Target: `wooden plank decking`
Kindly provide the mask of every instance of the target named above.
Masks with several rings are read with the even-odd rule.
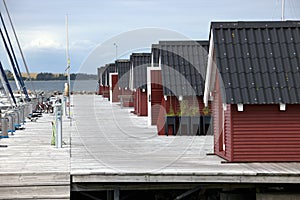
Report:
[[[73,183],[96,182],[213,182],[238,183],[242,182],[247,183],[300,183],[300,163],[222,163],[223,160],[216,156],[207,154],[212,153],[213,141],[212,136],[184,136],[176,137],[158,136],[156,128],[148,128],[146,124],[146,118],[133,116],[128,109],[121,109],[119,104],[111,104],[100,96],[74,96],[74,118],[75,120],[72,133],[71,158],[71,174]]]
[[[46,114],[36,122],[27,122],[25,130],[17,131],[14,136],[0,140],[1,145],[7,144],[8,148],[0,148],[0,199],[70,199],[71,184],[103,183],[126,183],[130,182],[141,183],[169,182],[202,183],[300,183],[300,163],[222,163],[222,159],[216,156],[207,154],[212,153],[213,141],[212,136],[183,136],[177,137],[158,136],[155,126],[148,128],[146,118],[133,115],[128,108],[121,109],[119,104],[111,104],[100,96],[88,95],[74,95],[73,100],[73,121],[71,126],[68,119],[64,118],[63,127],[63,134],[66,144],[61,150],[50,145],[52,132],[50,123],[53,119],[52,114]]]
[[[35,122],[28,121],[25,125],[26,129],[16,131],[13,136],[6,139],[0,139],[0,145],[8,145],[8,148],[0,148],[0,199],[70,199],[70,161],[69,157],[70,147],[70,130],[68,131],[69,122],[65,118],[63,123],[64,131],[63,139],[67,144],[62,149],[58,149],[50,145],[52,133],[51,121],[53,120],[53,115],[49,114],[43,114],[43,117],[40,118]]]

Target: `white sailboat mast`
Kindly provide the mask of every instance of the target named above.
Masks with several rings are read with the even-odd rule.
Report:
[[[284,19],[285,11],[285,0],[282,0],[282,4],[281,17],[281,21],[282,21],[286,20]]]
[[[68,117],[71,118],[70,110],[71,104],[71,89],[70,72],[70,63],[69,46],[68,25],[68,15],[66,15],[66,48],[67,64],[67,79],[69,88],[68,93]]]

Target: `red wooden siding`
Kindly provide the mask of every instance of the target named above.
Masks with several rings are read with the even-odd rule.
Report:
[[[151,70],[151,124],[156,126],[160,109],[161,102],[163,98],[162,78],[161,71],[161,70]]]
[[[135,113],[139,116],[147,116],[148,114],[148,106],[147,97],[147,93],[146,89],[143,93],[142,89],[137,89],[137,113]]]
[[[238,112],[236,106],[233,104],[232,109],[233,148],[233,157],[232,161],[300,161],[300,105],[287,105],[287,111],[279,111],[279,105],[244,105],[244,112]]]
[[[118,82],[118,75],[112,75],[112,102],[119,102],[118,96],[120,92],[119,93]]]
[[[212,103],[213,110],[213,114],[214,140],[214,150],[215,154],[220,155],[218,156],[224,157],[225,153],[221,151],[221,146],[223,142],[223,138],[222,133],[223,135],[222,128],[222,123],[223,119],[222,110],[222,102],[219,84],[219,80],[218,76],[216,76],[215,89],[213,96],[213,105]]]
[[[103,90],[102,94],[104,98],[109,98],[109,86],[103,86]]]
[[[223,111],[223,106],[220,88],[218,75],[216,75],[215,89],[214,94],[213,93],[214,99],[212,105],[213,126],[214,138],[214,150],[215,154],[227,160],[230,160],[232,156],[232,146],[231,125],[231,114],[230,110],[231,106],[227,104],[226,111]],[[223,147],[223,142],[225,145],[225,150]]]
[[[138,102],[137,96],[137,92],[136,90],[133,94],[133,96],[134,100],[133,98],[134,102],[133,105],[134,109],[133,113],[136,114],[137,114],[137,100]]]
[[[98,89],[98,95],[102,95],[103,93],[103,86],[99,85],[99,89],[98,87],[99,91]]]
[[[233,151],[232,148],[233,148],[232,141],[233,136],[232,135],[232,126],[231,109],[232,105],[227,105],[226,107],[226,111],[224,112],[225,122],[224,128],[225,138],[225,155],[228,160],[231,160],[232,158]]]
[[[167,113],[166,111],[166,107],[167,107],[165,99],[163,98],[161,102],[161,106],[159,112],[157,123],[157,127],[158,135],[165,135],[165,117]],[[171,133],[170,135],[172,135]]]
[[[279,111],[279,105],[244,105],[244,112],[237,112],[237,105],[227,105],[226,110],[223,115],[223,107],[222,103],[218,75],[216,79],[214,95],[214,100],[212,105],[214,128],[214,150],[215,154],[231,162],[257,162],[280,161],[300,161],[300,105],[287,105],[287,111]],[[225,138],[225,150],[221,147]],[[225,133],[225,137],[221,135]]]
[[[131,90],[127,89],[121,88],[121,93],[119,94],[124,95],[133,95],[133,92]]]

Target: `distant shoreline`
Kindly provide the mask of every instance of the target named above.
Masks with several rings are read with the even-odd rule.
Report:
[[[67,81],[67,78],[63,79],[30,79],[33,81]],[[90,81],[88,80],[94,81],[98,79],[82,79],[74,78],[76,79],[71,79],[71,81],[81,80],[84,81]],[[22,79],[25,81],[29,81],[29,79],[27,78]],[[9,81],[14,81],[14,79],[9,79]]]
[[[59,80],[67,80],[67,75],[63,73],[54,73],[46,72],[42,72],[40,73],[30,73],[30,76],[31,80],[38,81]],[[71,73],[70,75],[70,79],[73,80],[97,80],[97,75],[93,74],[81,73]],[[14,77],[11,71],[7,70],[6,69],[6,73],[8,80],[14,80]],[[27,74],[28,73],[21,73],[23,80],[28,80],[29,78]]]
[[[27,89],[31,91],[34,90],[39,91],[52,92],[56,92],[58,91],[63,92],[64,88],[64,84],[68,81],[66,80],[47,80],[45,81],[41,80],[37,81],[35,80],[30,83],[28,80],[25,83]],[[97,80],[79,80],[75,79],[77,80],[71,80],[71,91],[74,92],[93,92],[97,91]],[[18,91],[15,81],[11,80],[12,81],[9,81],[13,91]]]

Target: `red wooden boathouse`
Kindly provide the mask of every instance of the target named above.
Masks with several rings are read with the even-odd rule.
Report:
[[[119,88],[115,88],[114,92],[118,94],[114,94],[117,95],[118,95],[118,99],[124,107],[132,107],[133,105],[132,91],[131,91],[129,87],[130,67],[130,60],[126,59],[119,59],[115,61],[115,63],[117,68],[118,76],[118,82],[117,87]]]
[[[139,116],[146,116],[148,115],[148,111],[147,90],[147,67],[150,67],[151,63],[151,53],[132,53],[130,57],[130,87],[133,92],[134,96],[134,113],[138,115]]]
[[[207,62],[208,41],[160,41],[158,45],[159,49],[159,62],[161,66],[163,91],[164,98],[162,98],[159,116],[157,127],[158,127],[158,134],[163,135],[189,135],[204,134],[202,123],[203,109],[203,100],[205,72],[206,72]]]
[[[161,102],[163,98],[163,87],[162,82],[161,69],[159,61],[159,47],[156,43],[152,45],[151,54],[151,67],[147,67],[147,90],[148,110],[148,125],[157,125],[159,119],[158,118],[161,105]]]
[[[207,105],[208,100],[212,100],[214,128],[214,153],[231,162],[300,161],[300,36],[300,21],[287,21],[282,22],[215,22],[211,23],[209,56],[205,89],[204,101]]]
[[[115,74],[117,70],[116,69],[115,63],[105,64],[105,69],[102,74],[102,94],[104,98],[109,98],[107,99],[111,100],[111,86],[112,82],[111,81],[113,72]],[[114,81],[113,85],[117,84],[116,76],[115,78],[114,76]],[[114,100],[116,99],[115,97]]]
[[[99,95],[103,95],[104,85],[104,77],[103,75],[106,68],[107,67],[104,66],[97,68],[98,76],[98,90],[97,94]]]

